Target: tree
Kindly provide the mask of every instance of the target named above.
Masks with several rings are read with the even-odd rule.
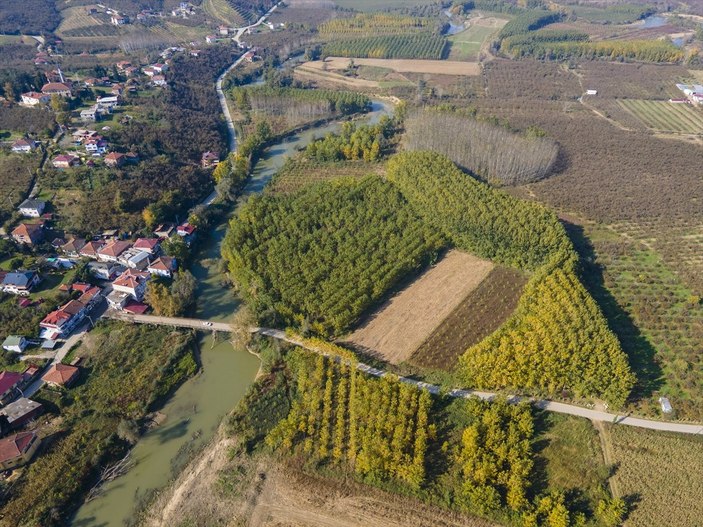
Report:
[[[64,97],[55,94],[50,97],[50,106],[53,111],[58,114],[62,113],[67,111],[69,107],[67,102]]]
[[[600,500],[597,506],[596,512],[596,516],[605,527],[616,527],[620,525],[626,517],[628,509],[627,505],[624,500],[617,498],[609,499]]]
[[[182,264],[189,260],[190,252],[188,245],[185,242],[181,236],[174,236],[162,243],[162,248],[167,255],[176,258],[176,260]]]
[[[17,94],[14,86],[12,82],[8,81],[6,81],[3,87],[4,95],[8,100],[12,101],[16,100]]]
[[[144,209],[142,213],[142,217],[146,225],[149,230],[153,230],[156,226],[157,222],[157,218],[155,213],[153,204],[148,206]]]
[[[176,274],[173,282],[170,288],[170,293],[174,300],[174,306],[177,314],[183,314],[195,301],[195,295],[197,284],[194,276],[188,270],[182,270]]]

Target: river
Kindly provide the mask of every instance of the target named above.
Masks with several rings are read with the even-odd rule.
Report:
[[[160,411],[168,417],[162,425],[148,432],[139,441],[131,453],[135,464],[125,475],[105,485],[103,493],[96,499],[83,505],[72,522],[72,527],[122,527],[133,515],[135,506],[153,490],[163,488],[174,475],[172,466],[184,458],[184,449],[197,449],[212,438],[223,417],[234,408],[244,395],[255,377],[259,364],[256,358],[244,350],[237,350],[220,335],[214,344],[212,336],[208,335],[200,338],[202,372],[182,385]],[[220,222],[203,244],[191,271],[198,281],[196,317],[212,320],[228,320],[234,315],[239,304],[231,289],[221,283],[223,278],[220,268],[220,247],[235,206],[229,215]],[[295,134],[267,148],[255,166],[239,204],[249,195],[261,192],[271,178],[283,165],[287,159],[316,138],[339,130],[341,124],[333,122]],[[379,100],[373,100],[372,112],[364,118],[365,122],[376,123],[384,115],[391,114],[392,104]]]

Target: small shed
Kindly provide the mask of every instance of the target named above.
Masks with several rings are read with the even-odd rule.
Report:
[[[594,96],[598,94],[597,90],[593,89],[588,89],[586,92],[587,95],[591,95]]]
[[[670,402],[668,398],[664,397],[660,397],[659,400],[659,404],[660,402],[662,412],[666,414],[669,414],[673,412],[673,409]]]

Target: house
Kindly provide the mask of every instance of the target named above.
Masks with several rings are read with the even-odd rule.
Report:
[[[0,374],[0,405],[3,406],[15,399],[17,396],[21,395],[21,391],[26,379],[23,373],[3,371]]]
[[[149,252],[132,247],[121,254],[118,260],[120,263],[128,268],[133,269],[143,270],[147,268],[151,255]]]
[[[112,167],[119,167],[124,165],[126,161],[125,155],[121,153],[111,152],[105,156],[104,160],[106,165]]]
[[[44,339],[53,340],[67,337],[83,320],[88,311],[88,306],[77,300],[71,300],[58,309],[51,312],[40,322],[40,338]]]
[[[63,97],[71,97],[72,93],[69,85],[63,82],[49,82],[44,85],[41,90],[42,93],[50,96],[53,95],[57,95]]]
[[[113,283],[113,290],[118,292],[127,294],[137,301],[141,301],[143,299],[146,289],[146,285],[151,275],[147,272],[130,269],[126,269]]]
[[[133,248],[149,252],[152,256],[158,253],[160,249],[160,244],[161,240],[158,238],[139,238],[134,242]]]
[[[171,278],[177,266],[176,263],[176,259],[171,257],[165,256],[161,256],[149,264],[147,270],[150,274],[162,277],[166,277]]]
[[[253,51],[249,51],[244,54],[243,59],[249,62],[253,62],[256,56],[256,53]]]
[[[162,87],[167,86],[167,82],[164,75],[154,75],[152,78],[152,85]]]
[[[55,363],[41,378],[48,384],[56,386],[63,386],[68,387],[78,379],[79,375],[79,369],[74,366],[67,365],[60,363]]]
[[[43,411],[43,406],[39,403],[23,397],[22,397],[10,403],[0,410],[0,416],[5,416],[11,430],[20,428],[40,415]]]
[[[128,68],[132,66],[131,62],[124,60],[116,63],[115,65],[118,71],[123,72]]]
[[[173,234],[175,229],[174,225],[169,223],[165,223],[167,224],[162,224],[157,227],[154,231],[154,235],[161,239],[166,239],[170,238]]]
[[[36,452],[40,444],[39,436],[34,432],[23,432],[0,440],[0,469],[5,470],[12,470],[29,462]]]
[[[82,248],[86,245],[85,240],[80,238],[72,238],[67,242],[60,247],[63,253],[70,257],[78,257]]]
[[[98,302],[101,298],[102,290],[98,287],[87,283],[77,282],[73,284],[73,290],[81,293],[81,295],[78,299],[78,301],[88,308],[92,308],[94,304]]]
[[[44,201],[31,199],[28,199],[21,203],[19,207],[19,211],[22,216],[28,217],[32,217],[37,218],[41,216],[45,208],[46,204]]]
[[[89,262],[88,267],[89,272],[95,277],[102,280],[113,280],[122,269],[119,265],[113,262]]]
[[[176,229],[177,234],[182,237],[187,237],[193,235],[196,229],[194,226],[186,222],[186,223],[179,225]]]
[[[10,335],[6,338],[2,344],[2,348],[8,351],[19,353],[23,353],[28,344],[27,339],[23,336]]]
[[[66,169],[79,164],[79,158],[72,154],[62,154],[55,157],[52,161],[52,165],[56,168]]]
[[[124,75],[128,77],[132,77],[136,75],[138,75],[137,74],[139,70],[138,68],[133,66],[128,66],[130,67],[125,68],[123,72]]]
[[[18,271],[7,273],[4,278],[2,284],[2,292],[23,296],[28,296],[32,288],[41,281],[37,271],[26,271],[18,270]]]
[[[126,305],[132,298],[129,294],[122,292],[114,290],[110,292],[106,298],[108,304],[111,309],[119,310],[123,310]]]
[[[121,254],[126,251],[131,247],[131,243],[129,242],[117,240],[112,240],[97,251],[97,256],[98,260],[106,262],[107,261],[117,262]]]
[[[593,89],[587,89],[586,91],[586,95],[594,96],[598,94],[597,90]]]
[[[204,168],[212,168],[216,166],[220,161],[219,156],[216,152],[208,151],[202,154],[201,159],[201,166]]]
[[[102,241],[89,241],[80,249],[79,254],[80,256],[85,257],[96,259],[98,258],[98,252],[106,243]]]
[[[86,152],[92,155],[100,155],[104,154],[107,150],[108,146],[108,142],[98,135],[97,137],[90,139],[86,140],[84,144]]]
[[[125,16],[119,15],[113,15],[111,18],[111,22],[112,24],[117,26],[124,25],[129,23],[129,18]]]
[[[119,105],[120,95],[114,95],[107,97],[98,97],[96,100],[96,104],[110,109],[113,109]]]
[[[89,108],[81,111],[80,114],[80,119],[84,122],[94,122],[98,120],[100,116],[97,109],[97,105],[94,105]]]
[[[47,104],[50,100],[50,95],[36,92],[29,92],[21,94],[21,100],[22,104],[30,106],[34,106],[40,104]]]
[[[222,25],[221,25],[219,26],[218,27],[218,31],[220,35],[224,35],[225,36],[229,34],[230,32],[230,28],[226,26]]]
[[[22,223],[13,230],[11,234],[14,240],[22,244],[33,245],[42,241],[44,236],[43,226],[39,224],[28,224]]]
[[[19,139],[13,143],[11,148],[13,153],[29,153],[33,151],[37,147],[38,143],[36,141],[28,139]]]

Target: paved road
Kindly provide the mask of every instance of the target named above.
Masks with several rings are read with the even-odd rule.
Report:
[[[233,121],[222,86],[224,80],[228,73],[238,66],[245,59],[243,54],[219,76],[216,82],[216,88],[217,94],[225,119],[228,130],[229,140],[229,150],[232,152],[236,151],[236,133]],[[232,39],[240,45],[240,40],[246,31],[262,24],[267,18],[271,14],[276,10],[279,4],[275,5],[254,24],[236,29],[236,34]]]
[[[175,327],[196,329],[202,331],[215,331],[232,332],[231,325],[228,323],[199,319],[187,318],[167,317],[151,315],[133,315],[121,312],[110,310],[104,315],[105,317],[132,323],[160,325]]]
[[[703,425],[688,424],[660,421],[656,421],[599,411],[568,404],[538,399],[510,396],[508,400],[515,403],[525,399],[538,408],[548,411],[582,417],[595,421],[599,421],[661,431],[665,431],[689,434],[703,434]],[[323,351],[289,336],[284,331],[267,328],[253,328],[252,332],[294,344],[317,353],[327,354]],[[448,396],[465,398],[476,397],[486,400],[494,399],[498,394],[491,392],[455,389],[449,392]],[[414,385],[421,389],[425,389],[434,394],[440,393],[440,387],[420,381],[399,376],[399,381]],[[359,371],[378,377],[382,377],[390,373],[359,362],[356,366]]]

